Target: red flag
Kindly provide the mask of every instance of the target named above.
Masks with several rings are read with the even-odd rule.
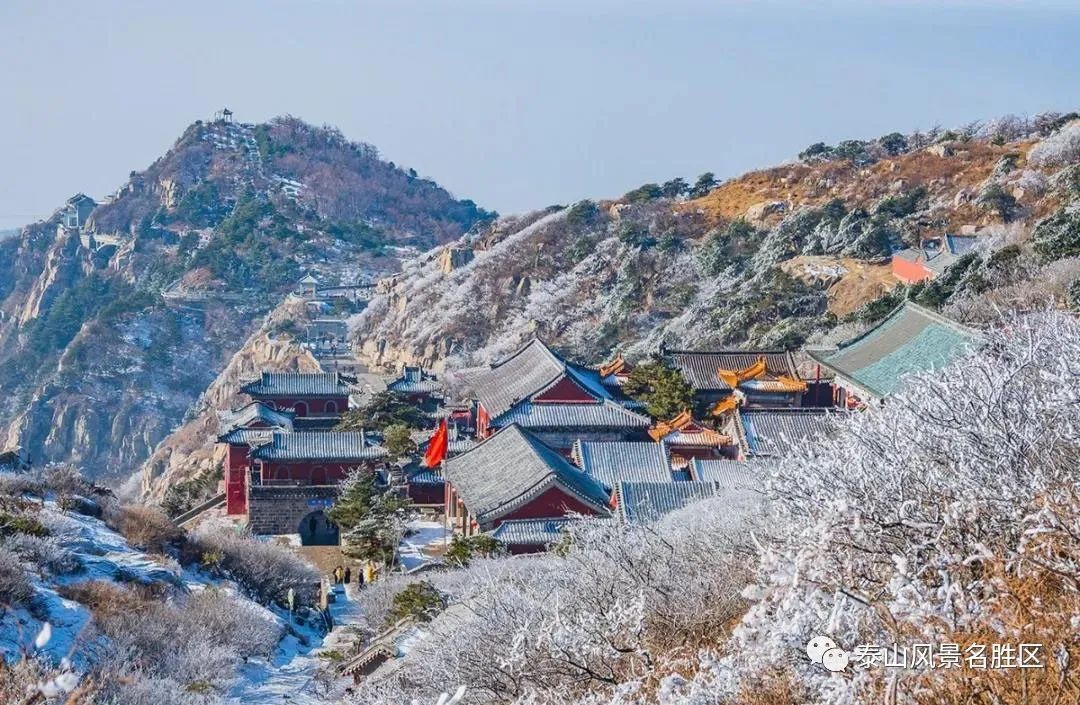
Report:
[[[438,466],[446,456],[448,447],[448,427],[447,422],[444,418],[440,423],[439,427],[429,442],[427,450],[423,459],[423,466],[430,468],[434,468]]]

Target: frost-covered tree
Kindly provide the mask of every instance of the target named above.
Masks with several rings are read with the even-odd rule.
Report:
[[[343,532],[342,543],[346,554],[359,559],[388,564],[392,562],[410,516],[408,499],[380,485],[374,473],[366,470],[356,470],[350,474],[342,484],[340,494],[333,507],[326,514]]]
[[[1068,123],[1033,147],[1028,156],[1029,162],[1038,166],[1062,166],[1075,163],[1080,160],[1080,119],[1076,119]]]
[[[1080,323],[1065,314],[1051,313],[1007,321],[982,352],[940,373],[916,379],[882,410],[855,417],[844,432],[784,464],[769,484],[777,532],[765,546],[758,580],[747,594],[755,603],[737,629],[727,657],[705,679],[730,696],[761,683],[764,674],[783,673],[815,702],[957,702],[991,684],[1001,702],[1020,702],[1024,689],[1040,690],[1046,702],[1078,695],[1048,652],[1046,669],[1024,677],[1006,671],[982,683],[947,672],[859,670],[850,678],[832,678],[800,656],[799,650],[813,634],[826,633],[850,649],[859,644],[1000,642],[1060,644],[1075,660],[1078,647],[1068,622],[1055,616],[1072,613],[1080,606],[1080,545],[1072,530],[1080,519],[1080,499],[1075,490],[1080,462]]]
[[[362,685],[355,703],[435,702],[440,694],[467,685],[463,704],[570,705],[742,705],[749,703],[990,703],[1074,703],[1080,694],[1073,670],[1080,656],[1074,615],[1080,614],[1080,380],[1080,322],[1064,312],[1046,312],[1002,321],[981,350],[943,370],[913,378],[884,407],[850,417],[833,436],[807,444],[801,453],[784,461],[764,479],[764,513],[754,522],[741,521],[731,500],[715,499],[691,506],[654,527],[623,527],[588,520],[575,529],[567,555],[478,562],[460,573],[451,606],[391,677]],[[853,669],[838,677],[809,662],[803,648],[810,636],[827,633],[848,650],[860,644],[1043,643],[1043,669],[1023,671]],[[749,602],[745,613],[735,591]]]

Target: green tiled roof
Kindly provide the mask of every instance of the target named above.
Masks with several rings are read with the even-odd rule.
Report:
[[[981,344],[981,339],[977,333],[933,312],[906,301],[876,327],[859,337],[842,345],[834,351],[812,352],[812,356],[841,376],[878,397],[885,397],[895,392],[906,374],[940,369]]]

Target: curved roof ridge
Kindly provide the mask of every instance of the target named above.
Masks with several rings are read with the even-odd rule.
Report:
[[[508,355],[493,362],[489,365],[488,369],[496,369],[511,361],[529,349],[535,344],[538,344],[541,350],[553,361],[560,366],[565,367],[566,361],[552,350],[544,341],[537,336],[533,336],[530,340],[520,346],[513,352]]]

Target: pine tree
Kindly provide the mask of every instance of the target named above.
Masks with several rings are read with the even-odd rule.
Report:
[[[646,404],[648,412],[655,418],[670,418],[691,407],[694,401],[693,390],[678,371],[658,360],[654,360],[635,367],[624,386],[624,391],[630,396]]]
[[[388,489],[379,488],[373,472],[358,471],[353,473],[343,484],[341,495],[327,515],[343,532],[343,553],[354,558],[391,564],[409,518],[409,503],[408,499]]]

